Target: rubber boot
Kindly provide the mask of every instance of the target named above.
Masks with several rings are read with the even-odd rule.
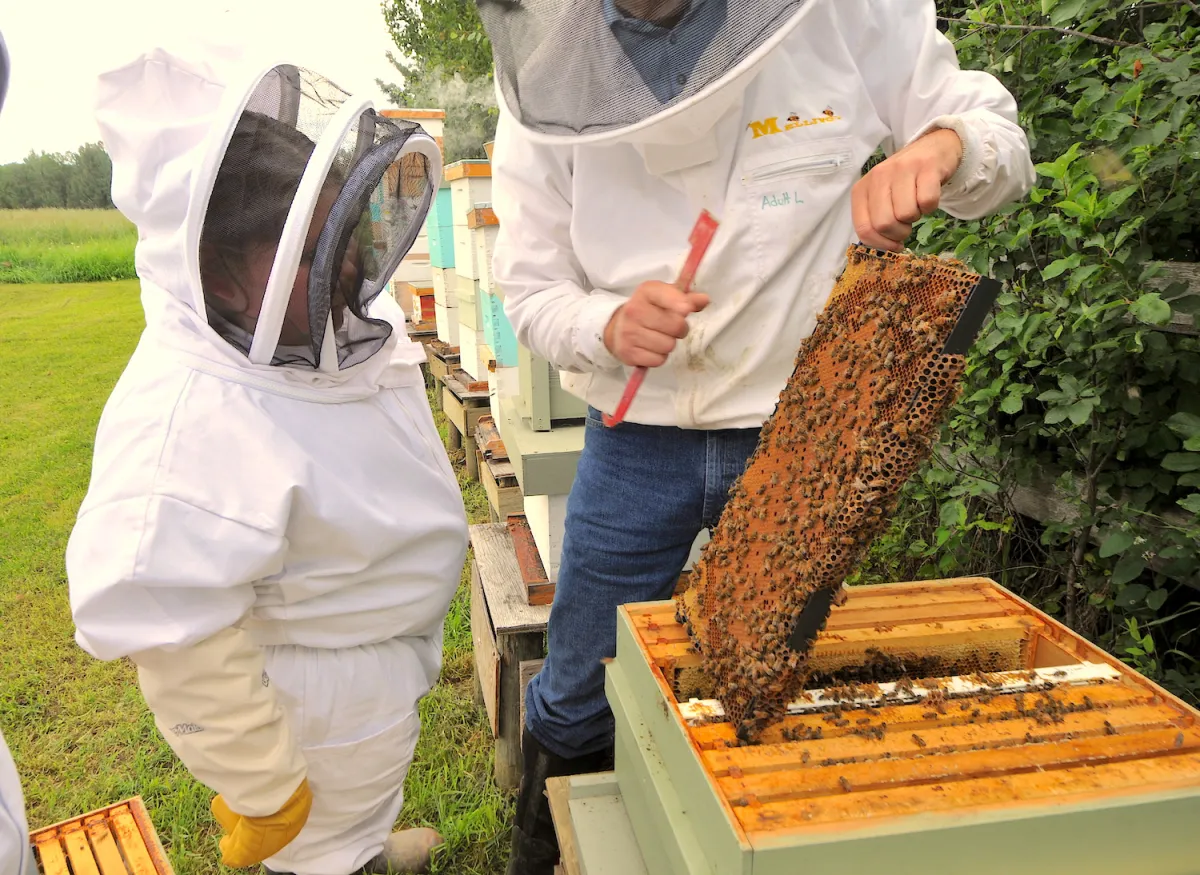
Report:
[[[385,842],[384,850],[365,865],[361,871],[366,875],[422,875],[430,871],[432,850],[443,842],[443,838],[436,830],[429,828],[413,828],[392,833]]]
[[[575,758],[562,758],[543,747],[525,727],[522,734],[523,770],[517,803],[507,875],[553,875],[554,868],[559,859],[559,849],[546,791],[546,782],[548,778],[612,770],[613,764],[613,750],[609,749]]]

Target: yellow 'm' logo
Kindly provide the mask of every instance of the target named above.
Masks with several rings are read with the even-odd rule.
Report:
[[[797,113],[791,113],[781,128],[778,116],[750,122],[748,126],[752,133],[752,138],[756,139],[766,136],[773,135],[803,127],[840,121],[842,117],[835,114],[831,108],[826,108],[822,115],[808,119],[801,119]]]

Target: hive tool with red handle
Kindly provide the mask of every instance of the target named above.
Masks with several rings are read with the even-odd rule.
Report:
[[[700,215],[689,237],[691,249],[675,284],[686,295],[689,291],[700,262],[708,248],[718,227],[718,221],[705,209]],[[647,373],[647,368],[643,366],[635,369],[629,380],[614,414],[604,414],[603,421],[606,426],[613,427],[622,422],[635,396]]]

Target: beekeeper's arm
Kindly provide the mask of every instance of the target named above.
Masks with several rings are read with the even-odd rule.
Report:
[[[940,208],[960,219],[978,219],[1025,195],[1035,182],[1027,137],[1017,123],[1017,107],[1014,98],[995,77],[983,72],[961,70],[953,44],[937,30],[935,0],[873,0],[864,19],[869,29],[861,46],[861,56],[871,61],[862,65],[878,113],[894,134],[885,149],[890,155],[938,127],[956,131],[962,143],[962,157],[957,169],[940,190]]]
[[[504,293],[506,313],[521,344],[565,371],[578,373],[619,368],[620,364],[604,344],[603,333],[614,313],[627,299],[609,292],[589,288],[583,269],[574,255],[570,232],[572,214],[570,150],[534,143],[522,136],[516,124],[502,105],[495,139],[492,192],[493,207],[501,220],[493,258],[493,276]]]
[[[128,656],[137,666],[141,689],[161,733],[192,775],[218,794],[212,809],[227,833],[220,846],[227,866],[252,866],[283,848],[305,823],[311,802],[303,755],[265,674],[262,651],[238,625],[254,601],[253,583],[279,571],[284,542],[280,534],[258,529],[168,497],[157,496],[86,506],[71,535],[66,561],[77,642],[92,655],[107,660]]]

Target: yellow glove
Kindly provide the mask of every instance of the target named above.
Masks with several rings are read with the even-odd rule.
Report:
[[[280,851],[296,837],[307,821],[312,805],[312,792],[305,778],[277,814],[261,817],[247,817],[233,812],[219,794],[212,801],[211,810],[227,835],[219,841],[223,864],[232,868],[247,868],[255,866]]]

